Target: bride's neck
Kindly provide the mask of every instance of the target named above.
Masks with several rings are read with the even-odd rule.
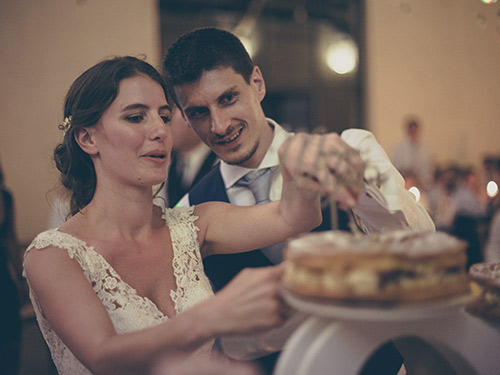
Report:
[[[152,229],[155,223],[155,207],[152,202],[152,188],[148,189],[139,194],[135,192],[125,191],[114,191],[101,189],[97,191],[89,205],[82,210],[81,214],[87,217],[85,221],[96,230],[103,230],[108,233],[117,232],[127,236],[133,236],[142,231]]]

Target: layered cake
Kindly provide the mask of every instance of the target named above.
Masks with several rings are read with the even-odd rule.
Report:
[[[304,296],[350,301],[418,301],[462,295],[468,292],[468,277],[466,269],[466,243],[443,232],[429,232],[397,231],[384,234],[358,235],[340,231],[328,231],[312,233],[290,241],[285,250],[285,273],[283,277],[283,285],[286,290]]]
[[[473,300],[466,306],[466,310],[472,314],[493,321],[500,322],[500,263],[479,263],[471,266],[469,270],[471,289]]]

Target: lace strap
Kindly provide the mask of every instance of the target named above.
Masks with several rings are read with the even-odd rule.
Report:
[[[28,247],[26,251],[25,256],[33,249],[37,249],[41,250],[50,246],[56,247],[67,251],[68,255],[71,259],[76,259],[80,265],[87,279],[91,280],[91,270],[98,268],[109,269],[107,263],[103,257],[84,241],[79,239],[68,233],[61,232],[57,229],[51,229],[39,234]],[[114,273],[111,268],[109,272]]]
[[[91,247],[85,243],[85,242],[67,233],[61,232],[57,229],[51,229],[46,231],[39,234],[32,242],[29,246],[26,251],[27,252],[34,248],[39,249],[43,249],[47,247],[52,246],[60,248],[66,250],[71,258],[74,258],[76,254]]]
[[[167,226],[170,228],[177,225],[186,225],[193,224],[199,217],[193,215],[194,211],[194,206],[185,207],[179,206],[180,207],[168,208],[163,209],[163,216],[162,216],[165,221]],[[196,230],[200,230],[197,228],[196,226]]]
[[[173,247],[173,270],[177,285],[177,291],[171,291],[171,297],[174,302],[177,313],[184,311],[190,307],[204,299],[212,293],[210,284],[203,270],[203,265],[199,248],[197,233],[200,229],[194,224],[198,217],[193,215],[194,207],[177,207],[172,209],[165,209],[164,214],[165,221],[169,228]]]

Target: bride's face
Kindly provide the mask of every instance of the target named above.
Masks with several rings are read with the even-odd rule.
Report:
[[[121,81],[116,99],[105,112],[94,130],[93,137],[97,152],[93,158],[97,173],[101,172],[101,178],[116,178],[123,182],[144,186],[153,186],[166,180],[167,170],[172,144],[170,121],[171,110],[167,103],[163,89],[157,82],[144,75],[138,75]]]

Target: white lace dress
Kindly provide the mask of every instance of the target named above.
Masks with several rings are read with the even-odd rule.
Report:
[[[28,248],[27,252],[37,249],[41,250],[49,246],[54,246],[66,250],[70,258],[77,260],[89,282],[107,310],[116,330],[120,334],[136,331],[160,324],[168,319],[151,300],[140,296],[131,286],[122,280],[120,276],[112,267],[92,246],[88,246],[85,242],[66,233],[60,232],[56,229],[51,229],[38,235]],[[193,207],[179,207],[172,209],[165,209],[163,217],[170,230],[173,248],[173,268],[177,286],[177,290],[171,290],[171,297],[174,303],[176,313],[180,313],[213,295],[210,283],[204,272],[196,232],[199,230],[193,222],[198,218],[193,215]],[[30,289],[30,296],[41,331],[50,350],[59,374],[69,375],[92,374],[76,358],[53,330],[50,324],[46,319],[34,293]],[[199,349],[195,354],[208,354],[214,342],[209,342]]]

